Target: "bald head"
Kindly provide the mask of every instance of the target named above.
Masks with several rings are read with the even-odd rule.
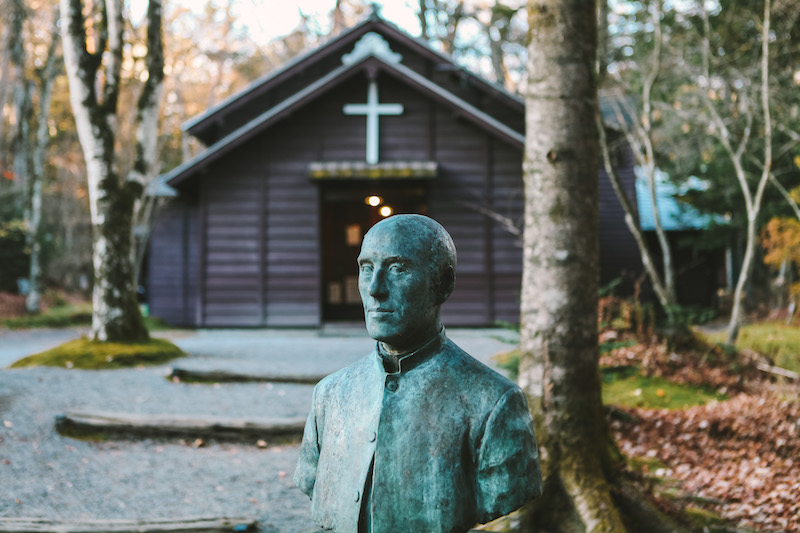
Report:
[[[392,240],[399,239],[408,253],[427,258],[429,271],[434,284],[434,289],[437,293],[437,297],[442,304],[450,295],[454,287],[457,258],[455,245],[450,235],[443,226],[430,217],[416,214],[401,214],[386,218],[374,225],[367,233],[364,239],[365,245],[368,239],[381,240],[387,237]]]
[[[432,219],[419,215],[397,215],[383,220],[371,228],[364,238],[359,259],[359,290],[364,306],[367,329],[371,336],[398,352],[412,349],[437,334],[440,328],[439,315],[441,304],[448,298],[454,287],[456,259],[455,247],[451,238],[444,228]]]

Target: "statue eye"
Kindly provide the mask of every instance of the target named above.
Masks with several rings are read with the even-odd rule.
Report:
[[[360,265],[360,272],[363,274],[371,274],[373,271],[373,265],[368,263],[364,263]]]
[[[389,270],[394,273],[402,273],[407,271],[407,267],[405,264],[399,263],[394,263],[390,265]]]

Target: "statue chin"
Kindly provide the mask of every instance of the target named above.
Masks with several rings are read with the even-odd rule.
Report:
[[[400,337],[401,333],[397,331],[397,328],[378,320],[368,318],[366,321],[366,328],[369,336],[378,341],[385,342],[391,345],[391,341]]]

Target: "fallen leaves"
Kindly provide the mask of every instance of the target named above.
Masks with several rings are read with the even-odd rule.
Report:
[[[727,401],[676,411],[629,409],[631,420],[614,420],[612,427],[621,450],[628,456],[656,459],[665,466],[648,473],[679,480],[683,491],[695,501],[703,502],[703,506],[740,525],[766,530],[800,532],[800,390],[799,386],[764,385],[757,392],[741,393]]]

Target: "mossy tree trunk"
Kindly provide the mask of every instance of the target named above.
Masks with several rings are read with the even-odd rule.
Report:
[[[519,382],[530,398],[543,459],[544,492],[527,517],[531,530],[590,532],[627,531],[611,491],[614,468],[613,446],[604,417],[598,368],[597,323],[598,263],[598,142],[595,118],[597,107],[596,67],[597,25],[596,2],[584,0],[528,0],[530,34],[526,112],[527,131],[524,164],[525,207],[524,260],[521,319],[521,347],[523,355]]]
[[[100,11],[98,20],[91,12],[89,25],[84,17],[82,0],[61,0],[62,30],[65,63],[70,87],[70,98],[79,137],[86,161],[93,235],[93,260],[94,274],[92,334],[94,339],[104,341],[140,341],[149,338],[138,307],[131,257],[133,210],[155,161],[158,117],[163,78],[161,0],[150,0],[148,8],[148,52],[146,60],[147,76],[137,107],[136,161],[132,170],[123,177],[118,167],[115,151],[117,147],[116,128],[124,42],[123,37],[124,25],[121,0],[109,0],[92,4]],[[98,79],[103,80],[102,87],[98,88]],[[87,27],[92,29],[91,35],[87,35]]]

